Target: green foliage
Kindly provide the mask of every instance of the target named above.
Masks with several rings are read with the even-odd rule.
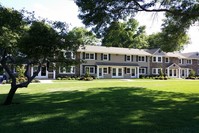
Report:
[[[139,23],[134,19],[130,19],[126,22],[112,22],[109,28],[108,28],[104,31],[104,35],[102,41],[102,45],[106,46],[130,48],[139,48],[139,49],[148,47],[147,44],[148,46],[147,38],[145,30],[145,26],[140,26],[139,28]]]
[[[94,34],[90,31],[89,31],[86,29],[82,27],[76,27],[74,28],[70,31],[69,32],[66,37],[67,38],[65,38],[68,44],[72,44],[78,47],[81,45],[96,45],[98,42],[98,40]]]
[[[196,73],[192,68],[189,73],[189,78],[194,78],[196,75]]]
[[[174,51],[182,49],[184,45],[189,44],[189,39],[187,35],[187,31],[191,25],[199,21],[199,5],[197,0],[154,0],[143,1],[131,0],[132,1],[126,0],[116,0],[118,1],[108,0],[97,1],[89,0],[75,0],[75,4],[76,3],[80,10],[79,18],[82,19],[84,24],[93,28],[94,31],[98,34],[103,35],[104,31],[110,26],[112,22],[115,22],[121,20],[126,20],[129,16],[133,17],[139,12],[165,12],[166,19],[164,21],[162,25],[162,29],[161,42],[163,44],[155,44],[160,45],[163,50],[168,51]]]

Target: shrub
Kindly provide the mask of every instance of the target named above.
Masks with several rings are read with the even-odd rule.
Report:
[[[191,70],[188,77],[191,79],[195,78],[193,79],[195,79],[196,73],[192,68]]]

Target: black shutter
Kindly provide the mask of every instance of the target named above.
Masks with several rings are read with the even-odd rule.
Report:
[[[97,74],[97,66],[95,66],[95,74]]]
[[[85,52],[83,52],[83,59],[85,59]]]
[[[131,60],[133,63],[133,55],[131,55]]]
[[[97,60],[97,53],[95,53],[95,60]]]
[[[101,53],[101,60],[103,60],[103,53]]]
[[[148,57],[146,55],[146,62],[148,62]]]
[[[138,62],[138,54],[136,57],[136,61]]]
[[[126,74],[127,68],[125,66],[124,71],[125,75]]]
[[[109,62],[111,59],[111,54],[109,54]]]
[[[124,61],[126,61],[126,54],[124,57]]]
[[[111,67],[108,67],[108,73],[111,74]]]
[[[85,66],[83,64],[82,68],[83,70],[83,74],[85,74]]]
[[[148,68],[146,66],[146,76],[148,73]]]

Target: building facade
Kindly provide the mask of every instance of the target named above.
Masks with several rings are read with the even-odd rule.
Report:
[[[194,70],[196,73],[196,75],[199,75],[199,53],[197,52],[184,53],[174,52],[169,52],[167,53],[158,49],[143,49],[121,48],[112,47],[96,46],[90,46],[86,45],[88,46],[80,47],[77,51],[76,55],[70,53],[69,56],[73,59],[80,61],[80,60],[84,61],[80,64],[75,66],[59,66],[57,70],[49,69],[47,71],[47,65],[43,65],[40,72],[36,78],[54,79],[59,76],[81,76],[87,73],[98,78],[104,78],[108,79],[115,78],[124,78],[128,79],[133,78],[138,78],[142,75],[144,76],[159,75],[160,71],[161,71],[167,76],[171,78],[184,78],[188,77],[191,70]],[[37,68],[37,66],[33,66],[30,71],[31,75]],[[68,52],[67,55],[68,57]]]
[[[189,71],[194,70],[198,76],[199,74],[199,56],[198,52],[187,53],[171,52],[167,53],[158,49],[142,49],[120,48],[113,47],[95,46],[85,46],[80,48],[77,52],[76,59],[79,60],[83,60],[84,62],[77,66],[72,66],[70,74],[74,75],[79,76],[85,75],[87,73],[98,78],[108,78],[106,79],[115,78],[139,78],[142,74],[143,76],[152,75],[159,75],[160,71],[161,71],[167,76],[171,78],[185,78],[189,76]],[[69,74],[68,72],[64,74]]]

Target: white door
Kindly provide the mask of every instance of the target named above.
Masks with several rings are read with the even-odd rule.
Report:
[[[116,67],[114,68],[112,68],[112,77],[115,78],[122,78],[123,76],[123,68],[117,67],[119,68]]]
[[[48,74],[47,67],[44,65],[43,65],[40,70],[40,71],[36,77],[37,78],[48,78]],[[33,68],[33,72],[37,71],[37,66],[34,66]]]
[[[132,68],[131,71],[131,77],[136,77],[136,68]]]
[[[103,76],[103,69],[101,68],[99,68],[99,77],[102,78]]]
[[[169,76],[172,77],[176,78],[177,76],[177,69],[170,69]]]

